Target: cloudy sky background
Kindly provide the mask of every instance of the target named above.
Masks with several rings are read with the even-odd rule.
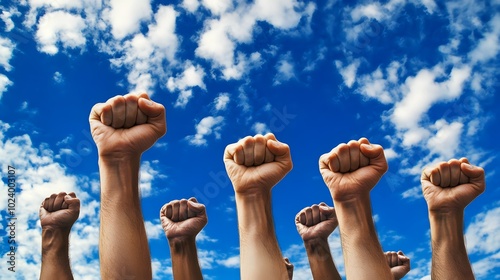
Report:
[[[294,216],[301,208],[324,201],[331,205],[332,201],[318,171],[317,158],[340,143],[364,136],[384,146],[390,169],[372,192],[373,213],[383,250],[402,250],[412,258],[412,269],[406,279],[429,279],[431,254],[426,206],[420,190],[419,175],[424,166],[440,161],[466,156],[473,163],[484,167],[487,173],[487,190],[466,209],[465,229],[468,251],[477,279],[500,279],[500,198],[498,165],[499,104],[500,1],[455,0],[444,3],[432,0],[394,0],[378,2],[267,0],[187,0],[171,1],[133,0],[3,0],[0,4],[0,161],[1,165],[0,234],[6,237],[7,165],[15,166],[17,179],[17,261],[15,274],[8,272],[5,254],[8,250],[6,238],[2,239],[1,279],[35,279],[39,276],[41,231],[38,219],[38,206],[46,196],[59,191],[75,191],[82,201],[81,215],[72,230],[70,253],[74,279],[99,279],[98,244],[99,187],[96,149],[89,132],[88,117],[92,105],[119,94],[145,91],[167,108],[168,134],[143,155],[140,176],[143,211],[151,249],[155,279],[172,279],[168,247],[157,214],[163,204],[173,199],[196,197],[207,206],[209,223],[198,237],[199,256],[206,279],[239,279],[238,237],[234,198],[222,161],[223,147],[247,135],[270,132],[291,146],[294,169],[273,191],[273,207],[277,236],[283,252],[295,265],[294,279],[311,279],[304,248],[294,226]],[[337,229],[329,239],[338,270],[344,275],[341,247]]]

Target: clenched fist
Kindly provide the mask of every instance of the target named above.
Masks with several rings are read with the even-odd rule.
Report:
[[[338,225],[335,209],[322,202],[318,205],[315,204],[310,207],[307,207],[303,209],[296,215],[295,220],[296,227],[299,234],[305,242],[314,239],[318,238],[326,240]]]
[[[73,192],[67,194],[64,192],[57,194],[53,194],[49,197],[45,198],[40,207],[39,211],[39,215],[42,229],[47,228],[66,230],[70,230],[75,221],[78,219],[80,210],[80,201]]]
[[[89,119],[92,136],[98,148],[99,156],[102,158],[121,159],[125,156],[136,156],[148,149],[161,137],[166,133],[166,119],[164,106],[151,100],[147,94],[143,93],[138,95],[134,94],[113,97],[105,102],[94,105],[90,114]]]
[[[203,204],[198,203],[195,198],[191,198],[188,200],[184,199],[180,200],[174,200],[164,205],[160,211],[160,217],[163,229],[168,239],[171,240],[176,238],[189,237],[194,238],[203,228],[208,222],[205,207]]]
[[[371,144],[365,137],[357,141],[353,140],[345,144],[340,144],[328,153],[321,156],[319,160],[319,166],[321,174],[335,201],[347,201],[360,195],[368,193],[377,183],[388,168],[383,149],[380,145]]]
[[[270,191],[292,168],[292,164],[289,145],[279,142],[273,134],[270,133],[265,135],[248,136],[233,144],[227,146],[224,153],[224,161],[227,173],[233,184],[234,189],[236,193],[244,195],[264,191]]]
[[[395,279],[398,280],[404,277],[410,270],[410,259],[404,255],[405,254],[401,251],[397,251],[399,252],[390,251],[392,252],[385,252],[384,255],[386,256],[387,262]]]
[[[454,159],[444,162],[438,163],[436,166],[427,168],[423,171],[421,178],[422,190],[430,212],[463,211],[467,205],[485,190],[485,183],[484,170],[480,167],[471,165],[466,158],[461,158],[460,160]]]

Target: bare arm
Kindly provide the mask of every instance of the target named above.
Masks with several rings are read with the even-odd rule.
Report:
[[[351,279],[392,279],[392,275],[388,266],[377,236],[372,218],[370,195],[370,191],[387,170],[387,163],[381,146],[370,144],[366,137],[356,141],[351,141],[347,144],[340,144],[330,152],[321,156],[319,163],[322,176],[332,195],[339,224],[341,238],[346,270],[346,278]],[[358,268],[362,265],[363,269]]]
[[[237,210],[240,241],[241,279],[245,280],[252,279],[289,279],[286,267],[283,263],[283,258],[276,238],[271,208],[271,189],[292,169],[292,163],[288,145],[278,142],[272,133],[264,136],[247,137],[234,144],[228,145],[225,151],[224,160],[227,172],[233,184]]]
[[[140,205],[139,188],[139,171],[141,154],[155,143],[166,131],[165,110],[163,106],[150,100],[146,94],[136,95],[130,94],[111,98],[105,103],[99,103],[94,106],[90,115],[90,122],[92,134],[98,148],[101,185],[101,221],[99,245],[99,249],[101,268],[101,275],[103,279],[121,279],[134,277],[138,279],[152,279],[151,263],[147,238]]]
[[[432,256],[432,278],[437,280],[448,279],[475,279],[472,270],[467,254],[463,234],[463,219],[465,207],[485,190],[484,171],[482,168],[470,165],[467,159],[463,158],[459,160],[453,159],[447,162],[440,163],[434,167],[425,169],[422,175],[421,179],[424,196],[428,205],[431,234]]]
[[[59,193],[45,199],[40,208],[39,212],[42,229],[42,262],[41,267],[40,280],[58,279],[67,280],[73,280],[72,272],[70,267],[68,247],[69,247],[69,235],[72,226],[79,216],[80,202],[74,193],[67,194],[65,193]]]
[[[320,280],[325,279],[338,280],[342,279],[335,266],[330,250],[328,241],[328,237],[333,231],[337,227],[338,223],[334,207],[329,207],[324,203],[320,203],[319,205],[315,205],[302,209],[296,216],[295,221],[297,229],[303,240],[306,250],[313,278]]]
[[[191,198],[188,200],[184,199],[171,201],[163,206],[160,212],[160,217],[164,231],[169,242],[174,279],[195,280],[199,280],[203,278],[198,259],[195,237],[203,228],[208,222],[204,205],[197,202],[196,198]]]

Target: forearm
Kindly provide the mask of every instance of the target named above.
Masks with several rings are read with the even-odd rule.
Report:
[[[459,212],[437,213],[429,213],[430,226],[431,230],[432,260],[432,279],[440,280],[447,279],[474,279],[474,277],[467,254],[463,234],[463,211]]]
[[[140,157],[124,159],[116,162],[100,161],[99,163],[101,178],[101,221],[99,245],[100,249],[101,275],[103,279],[120,279],[134,277],[138,279],[152,279],[151,264],[148,243],[140,203],[138,181],[140,161]]]
[[[42,229],[42,258],[40,280],[45,280],[58,279],[65,280],[74,279],[71,271],[68,252],[69,243],[69,230],[49,229]]]
[[[237,207],[239,232],[240,236],[240,259],[241,279],[245,280],[250,279],[288,279],[288,275],[276,237],[273,223],[271,205],[271,193],[262,193],[249,196],[236,194],[235,198]]]
[[[340,280],[342,279],[337,270],[333,260],[327,239],[314,239],[312,240],[304,241],[304,245],[306,249],[311,270],[314,280],[330,280]]]
[[[346,278],[351,279],[393,279],[390,269],[387,263],[377,236],[373,222],[369,194],[346,201],[334,201],[337,217],[338,218],[346,270]],[[358,268],[362,265],[363,269]]]
[[[169,241],[170,250],[172,263],[173,277],[174,279],[197,280],[203,279],[202,273],[200,267],[198,260],[197,251],[195,240],[195,236],[191,238],[177,238]]]

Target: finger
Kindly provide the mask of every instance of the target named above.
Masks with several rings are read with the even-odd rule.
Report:
[[[430,177],[429,175],[430,181],[431,183],[436,186],[440,186],[441,184],[441,174],[439,168],[434,168],[430,170]]]
[[[350,163],[350,152],[349,147],[347,144],[343,143],[338,146],[337,147],[337,151],[338,159],[340,164],[340,168],[339,173],[344,173],[349,172],[351,164]]]
[[[396,253],[397,252],[391,252],[391,265],[394,266],[392,267],[397,266],[398,262],[398,257]]]
[[[173,212],[173,208],[172,203],[168,203],[166,206],[165,210],[165,214],[166,218],[170,219],[171,220],[172,220]]]
[[[179,221],[183,221],[187,219],[188,215],[188,204],[187,206],[188,201],[185,199],[181,199],[179,203],[179,218],[178,216]]]
[[[450,186],[450,178],[451,180],[450,168],[449,164],[445,162],[444,162],[440,164],[438,169],[441,177],[441,182],[440,186],[443,188],[446,188]]]
[[[138,110],[143,112],[147,117],[146,123],[150,124],[154,127],[156,132],[159,137],[163,136],[167,132],[166,115],[165,107],[161,104],[145,98],[141,97],[138,100]]]
[[[194,197],[189,198],[188,200],[193,202],[198,203],[197,199]]]
[[[320,211],[322,214],[322,221],[334,218],[336,217],[335,208],[331,207],[330,207],[325,204],[325,206],[320,205]]]
[[[461,163],[459,160],[453,159],[449,161],[448,161],[450,169],[450,187],[453,187],[459,185],[460,180],[461,170],[460,165],[461,167]]]
[[[201,204],[196,201],[197,200],[193,201],[190,199],[187,204],[188,208],[188,218],[199,216],[203,214],[206,210],[205,209],[205,205]]]
[[[358,169],[359,167],[360,159],[359,142],[354,140],[352,140],[348,142],[350,157],[350,171],[354,171]]]
[[[166,209],[168,204],[164,204],[161,208],[159,213],[160,217],[160,218],[165,217],[166,217]]]
[[[70,209],[78,212],[79,214],[80,208],[80,203],[81,205],[80,199],[71,197],[70,195],[67,195],[63,198],[65,199],[64,202],[67,206],[67,209]]]
[[[288,145],[284,143],[280,142],[276,140],[269,139],[266,144],[269,151],[274,155],[275,161],[277,157],[278,158],[291,156],[290,155],[290,149]]]
[[[305,210],[304,210],[300,212],[299,215],[299,220],[300,224],[305,225],[306,225],[306,219],[307,221]]]
[[[48,197],[46,198],[45,198],[42,204],[43,208],[47,211],[49,210],[50,198]]]
[[[124,128],[129,128],[135,125],[136,124],[138,109],[138,105],[137,103],[138,99],[137,95],[133,94],[128,94],[124,96],[125,102],[125,117]]]
[[[315,225],[322,221],[321,220],[320,209],[318,205],[314,204],[311,208],[312,212],[312,221],[313,225]]]
[[[255,141],[254,146],[254,165],[260,165],[265,162],[266,154],[266,144],[267,140],[261,135],[259,134],[254,137]]]
[[[360,149],[359,158],[359,167],[364,167],[369,165],[370,163],[370,159],[362,153]],[[358,140],[360,146],[359,146],[360,148],[362,144],[369,145],[370,145],[370,143],[367,138],[365,138],[363,137]]]
[[[244,156],[243,147],[239,144],[241,143],[234,143],[227,146],[224,153],[224,161],[232,161],[237,164],[239,165],[243,165],[244,163]]]
[[[313,221],[312,210],[310,207],[306,209],[305,212],[306,221],[305,225],[309,227],[313,225]]]
[[[57,194],[52,194],[49,198],[49,199],[47,204],[48,208],[46,208],[48,212],[52,212],[56,211],[53,209],[55,208],[54,205],[55,198],[57,197]]]
[[[180,204],[178,200],[174,200],[174,201],[170,203],[172,203],[172,216],[171,220],[175,222],[178,222],[179,220],[179,216]]]
[[[93,106],[93,107],[90,114],[89,119],[90,122],[96,121],[108,126],[112,124],[112,108],[110,104],[102,103],[98,103]]]
[[[249,167],[254,165],[254,147],[255,139],[254,141],[253,137],[247,136],[241,140],[241,144],[243,147],[244,154],[245,158],[244,163],[245,166]]]
[[[110,125],[114,128],[123,128],[125,121],[125,111],[126,109],[125,104],[125,100],[123,96],[116,96],[107,101],[108,104],[111,104],[112,108],[113,117],[112,118],[112,125]]]
[[[54,206],[53,210],[56,211],[57,211],[64,208],[61,207],[63,206],[64,198],[67,194],[65,192],[61,192],[55,197],[54,202]]]

